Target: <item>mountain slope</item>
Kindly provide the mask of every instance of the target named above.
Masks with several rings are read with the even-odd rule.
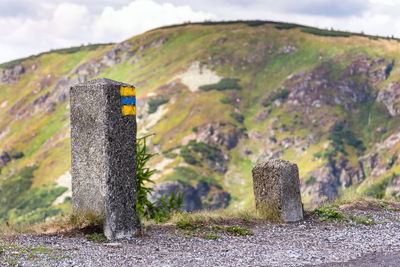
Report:
[[[153,30],[116,45],[108,44],[55,51],[12,63],[0,65],[0,162],[1,173],[0,188],[22,196],[12,203],[7,197],[0,197],[2,207],[0,221],[27,221],[38,220],[70,208],[68,190],[63,194],[70,178],[69,101],[68,90],[72,84],[99,77],[105,77],[136,85],[138,92],[138,135],[153,133],[151,149],[159,154],[151,164],[159,170],[155,178],[158,182],[167,181],[158,192],[166,192],[179,188],[190,193],[187,202],[192,208],[245,207],[252,205],[251,167],[258,161],[278,157],[296,162],[299,166],[302,183],[303,200],[308,207],[345,195],[355,194],[399,199],[400,193],[400,163],[397,159],[400,147],[400,41],[349,33],[320,30],[296,25],[267,22],[190,24]],[[47,201],[29,201],[29,196],[40,193],[47,196]],[[31,166],[30,175],[26,175],[27,166]],[[14,186],[4,186],[14,180]],[[34,210],[28,217],[27,210]],[[25,187],[20,188],[23,179]]]

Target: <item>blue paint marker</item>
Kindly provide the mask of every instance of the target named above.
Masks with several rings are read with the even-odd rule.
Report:
[[[122,97],[121,100],[121,105],[136,105],[136,97]]]

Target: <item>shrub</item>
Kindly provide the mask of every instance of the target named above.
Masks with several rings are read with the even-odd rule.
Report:
[[[207,160],[215,162],[220,162],[224,161],[223,155],[221,150],[217,147],[203,142],[196,142],[195,140],[191,140],[186,146],[181,147],[180,155],[186,163],[193,165],[199,165],[201,161]]]
[[[11,156],[11,158],[15,159],[19,159],[24,157],[24,153],[22,152],[15,152],[17,153],[13,153],[9,156]]]
[[[285,89],[278,91],[272,98],[271,100],[274,101],[278,99],[286,99],[289,95],[290,94],[289,90]]]
[[[198,162],[194,156],[193,156],[191,152],[187,146],[183,146],[180,151],[180,155],[184,160],[187,163],[192,165],[196,165]]]
[[[352,36],[352,33],[341,31],[330,30],[326,30],[322,29],[305,27],[306,28],[301,29],[302,32],[309,33],[315,35],[333,37],[348,37]]]
[[[392,60],[391,63],[388,64],[385,70],[385,74],[386,80],[390,75],[391,71],[393,70],[394,64],[394,60]]]
[[[177,153],[169,152],[165,153],[164,154],[164,155],[166,158],[173,159],[177,157],[179,155]]]
[[[169,100],[168,99],[164,99],[160,98],[162,99],[150,99],[148,103],[148,113],[151,114],[156,112],[159,106],[160,106],[169,102]]]
[[[137,188],[136,192],[137,196],[136,209],[139,215],[148,219],[153,219],[157,221],[161,221],[169,217],[171,213],[180,209],[183,205],[182,194],[173,193],[169,198],[164,196],[156,200],[157,205],[149,200],[148,197],[153,190],[152,188],[145,186],[154,182],[150,177],[155,173],[155,169],[150,169],[146,166],[150,159],[156,155],[148,152],[147,149],[146,140],[148,136],[146,136],[141,138],[137,139],[136,172],[136,184]]]
[[[330,134],[328,138],[330,140],[333,147],[336,152],[340,152],[344,154],[345,155],[347,155],[347,152],[345,150],[345,144],[346,144],[355,148],[360,151],[365,151],[365,148],[362,141],[358,139],[354,133],[350,130],[346,130],[343,123],[336,123],[332,128]]]
[[[198,143],[193,140],[192,139],[189,143],[189,145],[194,152],[197,152],[201,154],[202,156],[202,158],[207,159],[213,161],[217,161],[221,160],[221,150],[217,147],[212,145],[206,144],[208,143],[200,142]]]
[[[289,96],[290,92],[289,90],[285,89],[284,89],[277,92],[261,104],[265,107],[266,107],[270,106],[274,101],[280,99],[280,100],[284,100]]]
[[[243,123],[245,118],[244,117],[242,114],[236,112],[232,112],[231,114],[230,112],[230,116],[238,122],[241,123]]]
[[[299,25],[295,24],[285,23],[281,23],[275,26],[275,28],[279,30],[286,30],[299,27]]]
[[[244,21],[244,23],[251,27],[254,27],[263,25],[269,23],[265,21]]]
[[[233,102],[231,98],[227,97],[224,97],[220,99],[220,103],[225,104],[232,104]]]
[[[316,180],[317,181],[315,177],[311,175],[312,176],[310,176],[305,179],[305,183],[306,185],[310,185],[315,184]]]
[[[242,89],[238,84],[239,79],[229,78],[223,78],[217,83],[208,85],[200,86],[199,89],[205,91],[216,90],[220,90],[218,91],[233,89],[238,90]]]
[[[386,168],[387,169],[391,169],[394,165],[398,159],[398,155],[397,154],[393,154],[388,161]]]
[[[320,159],[318,158],[328,159],[326,160],[331,161],[337,154],[337,152],[333,149],[326,149],[320,152],[318,152],[313,155],[314,157]]]
[[[148,198],[148,194],[152,193],[152,188],[146,186],[146,184],[155,182],[150,178],[156,171],[149,169],[146,165],[150,159],[156,155],[147,152],[147,147],[146,142],[147,136],[137,139],[137,143],[136,168],[136,180],[137,192],[136,190],[137,198],[136,209],[138,213],[142,216],[146,217],[151,215],[155,208],[152,202]]]

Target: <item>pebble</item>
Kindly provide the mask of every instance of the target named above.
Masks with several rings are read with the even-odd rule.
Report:
[[[120,248],[122,247],[122,243],[104,243],[104,246],[112,248]]]
[[[398,257],[392,256],[400,252],[400,211],[350,211],[357,216],[373,215],[375,222],[386,220],[390,223],[367,225],[319,222],[316,218],[308,218],[306,222],[279,225],[265,222],[245,226],[255,233],[251,236],[233,236],[226,234],[218,234],[222,237],[212,241],[188,235],[169,226],[161,225],[151,226],[146,229],[146,237],[138,237],[130,241],[103,243],[88,242],[84,237],[67,237],[59,235],[30,235],[18,236],[8,239],[0,238],[0,244],[10,245],[15,244],[24,248],[37,247],[57,248],[52,253],[37,253],[33,258],[29,257],[29,253],[16,255],[15,249],[5,250],[0,256],[0,266],[9,266],[10,259],[15,259],[18,266],[42,266],[43,262],[48,266],[117,266],[154,266],[307,266],[319,264],[323,266],[340,266],[348,262],[364,258],[368,259],[372,253],[387,253],[395,262]]]

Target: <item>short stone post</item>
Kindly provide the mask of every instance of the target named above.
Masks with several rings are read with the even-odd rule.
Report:
[[[253,185],[256,207],[266,218],[286,222],[295,222],[303,219],[303,209],[301,201],[300,188],[299,174],[297,165],[280,159],[274,159],[259,164],[254,167],[252,171],[253,179]]]
[[[73,86],[70,91],[71,99],[71,134],[72,156],[72,192],[73,212],[78,213],[93,213],[104,217],[104,235],[111,240],[133,237],[141,229],[136,211],[136,105],[135,87],[130,85],[106,79],[97,79]]]

